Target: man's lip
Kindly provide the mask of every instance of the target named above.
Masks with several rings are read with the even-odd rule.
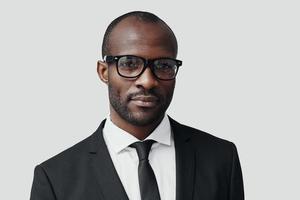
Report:
[[[135,105],[139,107],[152,108],[156,106],[157,106],[158,102],[158,98],[154,96],[146,96],[142,95],[144,96],[135,96],[131,98],[131,100]]]
[[[140,96],[135,96],[130,99],[134,101],[151,102],[155,102],[159,100],[158,99],[156,96],[152,96],[138,95]]]

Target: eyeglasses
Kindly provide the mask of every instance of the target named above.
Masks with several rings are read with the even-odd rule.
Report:
[[[150,68],[153,74],[157,79],[164,80],[171,80],[175,79],[177,73],[180,66],[182,65],[182,61],[171,58],[167,58],[147,59],[138,56],[130,55],[122,55],[118,56],[104,56],[104,61],[108,63],[111,63],[116,62],[117,71],[120,76],[127,78],[135,78],[141,75],[145,70],[148,66]]]

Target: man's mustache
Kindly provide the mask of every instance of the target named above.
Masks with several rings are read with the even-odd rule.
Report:
[[[154,97],[157,99],[158,99],[158,101],[162,99],[162,96],[155,91],[153,90],[145,91],[147,90],[142,90],[134,93],[132,93],[127,96],[127,100],[129,101],[134,98],[139,96]]]

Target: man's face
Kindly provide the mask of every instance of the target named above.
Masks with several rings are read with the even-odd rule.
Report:
[[[144,126],[161,120],[172,99],[175,84],[175,80],[166,81],[157,79],[148,67],[138,78],[125,78],[118,75],[116,67],[116,62],[108,65],[108,81],[110,108],[111,112],[115,112],[120,117],[128,123],[139,126]],[[110,54],[114,56],[121,55],[136,55],[148,59],[152,59],[162,57],[176,58],[174,47],[170,38],[170,33],[166,27],[159,23],[149,23],[139,22],[134,19],[129,18],[121,22],[113,29],[110,39]]]

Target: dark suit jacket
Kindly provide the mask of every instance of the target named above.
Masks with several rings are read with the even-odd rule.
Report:
[[[105,123],[105,119],[96,131],[89,137],[70,148],[35,167],[34,178],[31,193],[31,200],[129,200],[115,169],[103,138],[102,131]],[[187,126],[182,125],[170,118],[171,125],[174,135],[176,158],[176,200],[243,200],[244,198],[242,175],[238,156],[236,148],[233,143],[217,138],[211,135]]]

